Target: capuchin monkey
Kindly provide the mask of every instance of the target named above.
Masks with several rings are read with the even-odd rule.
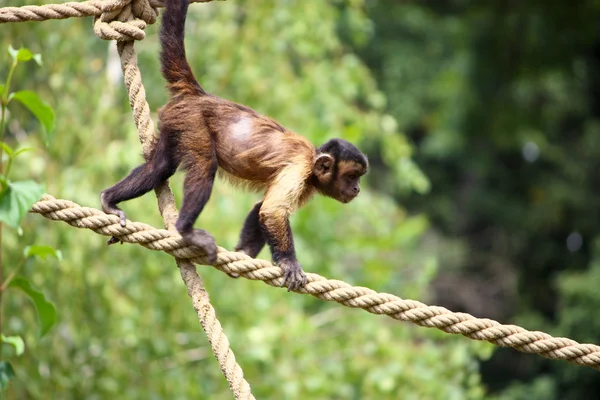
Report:
[[[215,263],[217,247],[214,238],[206,231],[192,228],[209,199],[217,170],[231,181],[249,189],[264,192],[264,198],[253,207],[245,220],[236,250],[255,258],[267,242],[271,250],[273,260],[284,271],[282,287],[287,284],[289,290],[296,290],[305,285],[307,279],[296,257],[289,216],[317,192],[347,204],[359,194],[361,177],[367,172],[368,164],[367,157],[352,144],[342,139],[332,139],[317,149],[305,138],[288,130],[272,119],[261,115],[249,108],[207,93],[197,81],[187,61],[184,46],[184,29],[189,0],[167,0],[160,33],[162,72],[171,96],[170,100],[159,112],[160,139],[147,162],[136,168],[124,179],[101,193],[101,202],[104,213],[119,215],[121,225],[125,227],[125,213],[117,206],[120,202],[136,198],[155,188],[174,174],[181,164],[185,172],[183,202],[176,226],[184,241],[203,250],[209,263]]]

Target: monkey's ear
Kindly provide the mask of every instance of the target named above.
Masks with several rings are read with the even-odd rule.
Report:
[[[315,174],[319,177],[325,177],[332,173],[334,162],[334,158],[330,155],[325,153],[319,155],[315,161],[314,170]]]

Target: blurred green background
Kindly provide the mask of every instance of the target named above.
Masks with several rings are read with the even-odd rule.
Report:
[[[403,1],[334,0],[326,2],[289,0],[233,1],[191,5],[186,30],[187,55],[200,82],[211,92],[250,106],[319,144],[335,136],[352,140],[368,154],[372,168],[359,199],[345,206],[319,197],[292,218],[299,258],[306,270],[374,289],[585,342],[600,343],[600,240],[600,139],[600,2],[589,0],[575,2],[439,0]],[[21,272],[57,306],[59,323],[40,340],[34,308],[24,296],[8,291],[4,299],[3,334],[23,336],[26,350],[19,358],[7,344],[3,353],[15,367],[16,377],[1,397],[11,399],[226,399],[231,398],[171,257],[131,245],[106,247],[106,238],[30,214],[23,223],[23,235],[5,226],[2,249],[5,273],[14,268],[27,244],[49,244],[63,251],[63,261],[29,262]],[[600,397],[600,380],[594,370],[504,349],[331,304],[242,279],[234,280],[209,267],[199,267],[217,314],[257,399],[591,399]],[[99,192],[118,181],[143,160],[114,45],[96,38],[90,18],[0,25],[0,81],[5,79],[11,62],[5,48],[25,46],[43,55],[44,66],[29,63],[18,68],[12,86],[37,92],[56,110],[56,134],[47,149],[39,138],[39,124],[24,108],[11,107],[6,140],[14,147],[31,146],[38,150],[24,154],[14,167],[15,176],[44,183],[49,194],[99,208]],[[196,224],[212,232],[221,246],[233,249],[245,215],[256,199],[217,182],[211,201]],[[147,39],[136,44],[152,116],[167,99],[157,60],[157,24],[146,29]],[[123,204],[130,219],[162,226],[153,194]],[[7,0],[2,7],[45,3],[32,0]],[[171,182],[177,198],[181,199],[181,173]]]

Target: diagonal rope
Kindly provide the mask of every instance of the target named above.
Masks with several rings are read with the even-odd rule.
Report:
[[[467,313],[455,313],[443,307],[427,305],[417,301],[400,298],[391,294],[377,292],[365,287],[357,287],[338,280],[330,280],[313,273],[307,273],[309,283],[297,292],[311,295],[322,300],[333,301],[348,307],[359,308],[373,314],[386,315],[394,319],[411,322],[420,326],[437,328],[447,333],[460,334],[470,339],[487,341],[501,347],[510,347],[522,352],[537,354],[550,359],[559,359],[600,370],[600,346],[592,344],[582,344],[567,338],[558,338],[539,331],[530,331],[515,325],[504,325],[490,319],[477,318]],[[199,250],[186,245],[182,238],[175,232],[154,228],[146,224],[128,221],[125,227],[120,226],[118,217],[106,214],[94,208],[82,207],[68,200],[59,200],[47,195],[34,205],[31,212],[39,214],[49,219],[63,221],[75,227],[90,229],[97,233],[107,236],[116,236],[124,242],[137,243],[151,250],[161,250],[178,258],[199,264],[205,264],[204,254]],[[253,259],[244,254],[219,248],[217,261],[214,267],[229,274],[234,273],[249,279],[263,281],[269,285],[278,287],[282,282],[282,270],[266,260]]]

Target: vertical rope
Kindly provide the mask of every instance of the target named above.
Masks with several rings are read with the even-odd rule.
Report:
[[[188,289],[188,294],[191,298],[203,329],[211,345],[212,350],[227,381],[235,399],[254,399],[249,383],[243,378],[243,370],[236,361],[234,353],[211,304],[208,293],[204,287],[202,278],[197,274],[195,266],[188,260],[176,259],[183,280]],[[154,133],[154,124],[150,116],[150,109],[146,100],[145,91],[137,61],[137,55],[134,48],[133,41],[118,42],[117,46],[121,61],[125,84],[127,88],[135,123],[138,129],[139,138],[145,159],[149,156],[156,143],[156,137]],[[169,230],[173,230],[177,217],[177,212],[172,191],[167,182],[155,190],[165,227]]]
[[[148,160],[156,144],[155,127],[150,115],[150,108],[146,100],[146,95],[132,38],[143,38],[138,32],[114,23],[134,23],[135,28],[141,27],[140,20],[134,19],[134,14],[151,23],[156,20],[156,12],[150,6],[147,0],[132,0],[133,4],[126,4],[117,15],[111,10],[111,22],[107,22],[104,14],[95,20],[94,28],[97,33],[113,38],[117,35],[127,40],[117,41],[117,49],[120,57],[124,80],[128,92],[129,100],[142,149],[144,158]],[[221,370],[227,380],[235,399],[254,399],[249,383],[243,378],[243,371],[236,361],[234,353],[210,302],[209,295],[204,286],[202,278],[197,274],[194,264],[188,260],[175,259],[203,329],[207,337],[214,355],[217,359]],[[165,228],[174,232],[178,213],[176,208],[173,194],[167,181],[155,189],[159,207]],[[111,28],[120,29],[116,34]]]

